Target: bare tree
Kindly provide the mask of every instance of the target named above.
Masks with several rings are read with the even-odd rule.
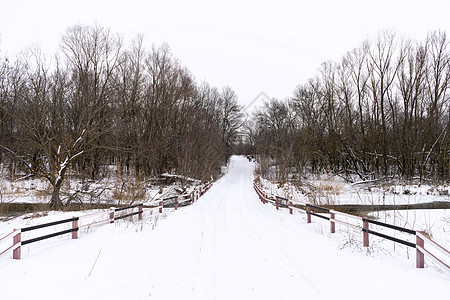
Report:
[[[394,32],[384,31],[378,36],[373,49],[369,50],[369,60],[368,62],[370,78],[370,87],[372,92],[375,124],[378,124],[378,119],[380,123],[381,134],[381,146],[383,173],[386,177],[388,174],[388,147],[387,142],[388,118],[387,113],[389,97],[391,96],[391,88],[396,77],[396,74],[403,60],[402,54],[396,61],[395,57],[397,46]]]
[[[435,162],[433,165],[439,165],[439,172],[443,175],[450,172],[449,170],[449,135],[448,133],[450,125],[450,95],[449,91],[450,85],[450,44],[445,33],[441,32],[436,32],[429,35],[427,40],[428,44],[429,63],[426,81],[427,81],[427,94],[429,101],[426,108],[428,123],[426,132],[429,139],[423,149],[420,177],[424,176],[424,170],[434,156]]]
[[[237,137],[238,131],[242,124],[242,120],[243,116],[241,112],[242,108],[238,103],[238,99],[236,93],[229,87],[224,87],[221,92],[219,100],[220,102],[219,107],[219,111],[221,119],[222,139],[229,156],[232,151],[232,146],[235,141]]]
[[[101,163],[101,158],[106,150],[105,146],[107,137],[113,130],[112,116],[114,112],[112,108],[113,79],[121,60],[122,39],[117,35],[112,34],[110,30],[97,26],[92,27],[77,25],[68,29],[61,42],[61,48],[67,60],[71,75],[71,90],[69,96],[70,109],[71,113],[70,120],[75,139],[85,134],[90,143],[89,150],[86,154],[84,159],[79,161],[82,170],[88,170],[90,178],[95,176]]]

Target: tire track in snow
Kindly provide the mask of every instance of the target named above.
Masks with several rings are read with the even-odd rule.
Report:
[[[333,292],[329,290],[326,286],[316,284],[322,281],[320,277],[314,275],[314,272],[301,262],[310,257],[315,257],[311,253],[309,247],[298,247],[294,237],[285,233],[283,229],[278,226],[277,222],[271,222],[269,227],[267,220],[263,220],[261,214],[255,214],[259,220],[259,224],[263,227],[265,232],[270,233],[271,241],[278,245],[282,245],[287,242],[290,247],[278,247],[276,252],[273,251],[269,242],[265,242],[266,247],[274,256],[278,254],[278,258],[282,258],[286,261],[285,265],[290,265],[289,272],[292,276],[299,275],[302,279],[303,284],[317,293],[317,295],[326,299],[330,299],[334,297]],[[295,216],[288,215],[283,218],[291,218]],[[304,254],[299,260],[299,253]],[[277,212],[272,212],[273,213],[279,213]],[[282,256],[279,255],[281,252]]]
[[[314,281],[311,280],[311,275],[302,271],[303,267],[295,257],[298,257],[298,252],[294,253],[288,252],[286,248],[281,246],[286,241],[292,242],[292,236],[285,234],[284,228],[280,228],[277,220],[280,216],[275,215],[270,220],[264,219],[260,211],[262,209],[267,209],[267,207],[260,203],[255,193],[255,197],[245,200],[248,201],[255,201],[259,207],[256,209],[247,208],[245,213],[250,213],[252,217],[251,222],[242,215],[243,210],[240,211],[242,221],[246,226],[247,230],[252,232],[258,239],[262,246],[261,248],[269,253],[268,257],[272,258],[276,258],[277,264],[287,269],[286,277],[296,277],[297,274],[302,278],[301,283],[304,287],[309,289],[319,297],[323,297],[325,299],[330,299],[333,295],[328,291],[324,290],[324,287],[320,287],[313,282],[319,282],[316,277]],[[270,214],[276,214],[276,212],[270,206]],[[294,216],[288,215],[282,217],[287,218]],[[261,232],[265,236],[264,240],[261,236]],[[278,246],[274,250],[274,245]],[[249,188],[252,188],[251,183]]]
[[[203,214],[202,217],[201,228],[201,237],[199,253],[198,254],[196,268],[194,272],[194,280],[193,284],[192,291],[197,292],[203,293],[202,288],[206,285],[204,284],[205,278],[205,274],[202,274],[205,268],[210,268],[214,266],[214,263],[217,259],[216,250],[216,236],[217,216],[219,211],[219,208],[222,204],[224,198],[220,196],[220,201],[213,208],[207,210],[213,210],[212,215],[216,216],[211,220],[211,216]],[[212,283],[207,285],[215,288],[216,286],[215,271],[209,273],[213,274],[211,278]],[[208,195],[205,195],[203,199],[205,203],[201,203],[206,205]],[[212,246],[208,246],[208,243],[204,241],[208,241],[212,241]],[[209,232],[210,227],[213,230]],[[207,206],[211,206],[211,204],[207,204]]]

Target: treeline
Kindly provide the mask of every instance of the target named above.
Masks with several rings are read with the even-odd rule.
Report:
[[[172,172],[200,179],[207,179],[218,173],[231,154],[231,148],[237,133],[241,116],[236,94],[228,87],[219,90],[205,83],[197,84],[192,74],[174,58],[166,45],[145,50],[142,36],[137,36],[128,47],[124,47],[122,38],[105,28],[77,25],[68,29],[61,39],[61,51],[50,60],[38,50],[28,50],[14,61],[0,57],[0,140],[1,162],[9,171],[10,176],[19,171],[48,179],[53,187],[51,206],[57,209],[62,206],[59,191],[68,170],[80,177],[95,178],[104,176],[108,166],[116,165],[120,171],[133,175],[157,176],[164,172]]]
[[[340,62],[327,62],[321,65],[319,74],[304,84],[297,87],[292,97],[287,101],[271,100],[255,116],[251,134],[254,146],[262,161],[262,171],[266,173],[270,164],[276,165],[278,179],[284,180],[293,169],[302,174],[309,172],[330,172],[343,175],[349,180],[364,180],[397,177],[408,179],[416,178],[448,181],[450,176],[450,136],[449,132],[450,114],[450,48],[447,36],[442,32],[430,33],[424,42],[410,41],[397,37],[393,32],[381,32],[375,41],[366,41],[358,48],[346,54]]]

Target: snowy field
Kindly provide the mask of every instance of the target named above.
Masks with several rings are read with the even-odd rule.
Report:
[[[276,211],[272,205],[261,204],[252,188],[254,165],[241,157],[233,157],[227,174],[217,182],[198,202],[175,211],[166,209],[164,214],[146,214],[143,221],[132,223],[125,220],[80,232],[79,240],[70,240],[69,236],[51,239],[22,247],[22,260],[13,260],[10,255],[0,256],[0,299],[292,299],[447,299],[450,291],[450,274],[441,272],[430,264],[424,269],[415,269],[415,253],[411,250],[409,255],[386,248],[385,243],[378,241],[368,249],[361,249],[361,235],[340,229],[332,236],[327,231],[329,222],[315,219],[308,225],[303,214],[290,215],[287,210]],[[0,237],[15,228],[71,217],[76,213],[55,213],[44,217],[31,219],[17,218],[0,224]]]

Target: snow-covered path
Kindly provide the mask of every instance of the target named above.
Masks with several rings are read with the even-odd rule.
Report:
[[[422,298],[445,299],[450,291],[450,280],[432,269],[416,270],[410,261],[368,256],[361,252],[348,249],[339,250],[335,240],[314,232],[306,223],[303,214],[290,215],[285,211],[275,211],[274,207],[260,203],[252,188],[253,164],[241,157],[233,157],[228,174],[221,179],[196,203],[173,212],[158,221],[154,229],[148,224],[126,227],[114,225],[105,226],[75,241],[63,241],[25,253],[21,261],[0,260],[0,299],[195,299],[418,299]]]

